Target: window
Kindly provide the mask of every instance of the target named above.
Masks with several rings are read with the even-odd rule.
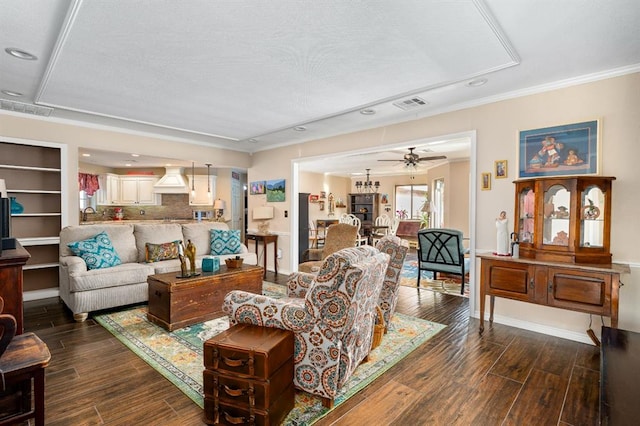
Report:
[[[421,219],[428,193],[428,185],[398,185],[395,189],[395,196],[396,216],[402,219],[412,219],[417,220]]]
[[[444,227],[444,188],[445,184],[444,179],[441,178],[434,180],[433,191],[433,207],[432,211],[433,217],[433,223],[432,227],[436,228],[440,228]]]

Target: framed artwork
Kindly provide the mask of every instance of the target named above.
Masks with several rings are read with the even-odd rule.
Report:
[[[494,171],[495,177],[496,179],[507,178],[507,160],[498,160],[494,162]]]
[[[270,180],[266,181],[266,188],[267,202],[284,202],[286,197],[285,188],[285,179],[278,179],[276,180]]]
[[[310,196],[309,194],[309,201],[312,203],[317,203],[319,199],[319,195],[315,195],[311,194]]]
[[[519,177],[558,176],[592,174],[598,174],[600,161],[599,124],[598,119],[585,122],[521,131],[519,135],[518,164]]]
[[[481,182],[481,190],[490,190],[491,188],[491,173],[489,172],[485,172],[487,173],[482,173]]]
[[[389,203],[388,194],[386,193],[382,193],[380,197],[380,204],[387,204]]]
[[[250,195],[254,195],[265,194],[265,193],[266,188],[265,181],[256,181],[250,183]]]

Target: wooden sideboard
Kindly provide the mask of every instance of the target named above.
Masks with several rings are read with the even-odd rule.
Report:
[[[23,267],[31,256],[19,243],[16,243],[16,249],[8,250],[3,250],[0,254],[0,295],[4,300],[4,307],[3,312],[14,316],[16,320],[16,334],[23,334]]]
[[[628,265],[612,264],[606,265],[562,263],[484,254],[478,256],[481,260],[480,311],[480,333],[484,330],[485,297],[490,295],[490,311],[489,322],[493,321],[495,297],[499,297],[575,311],[611,317],[611,327],[617,329],[620,281],[620,274],[629,272]]]

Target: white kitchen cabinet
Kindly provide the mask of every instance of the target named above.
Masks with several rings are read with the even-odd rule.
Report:
[[[212,206],[215,198],[216,190],[215,186],[216,180],[216,176],[209,176],[209,185],[207,182],[207,175],[195,175],[193,178],[193,186],[195,189],[195,196],[190,191],[189,202],[191,206]],[[191,176],[189,176],[189,188],[192,188]],[[210,187],[211,196],[208,195],[208,190]]]
[[[159,204],[159,195],[154,192],[154,185],[158,179],[152,176],[120,176],[119,180],[120,186],[119,184],[120,199],[115,203],[123,205],[155,205]]]
[[[120,195],[120,179],[118,175],[108,173],[99,177],[100,188],[97,193],[98,197],[97,202],[98,205],[114,205],[119,203]]]

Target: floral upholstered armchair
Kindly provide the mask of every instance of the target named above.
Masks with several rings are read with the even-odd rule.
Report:
[[[380,252],[388,254],[390,258],[378,304],[382,311],[385,322],[385,334],[388,330],[388,327],[395,310],[397,304],[400,284],[400,277],[404,261],[409,248],[409,242],[393,235],[386,235],[377,242],[376,247]]]
[[[370,352],[376,315],[376,307],[389,261],[389,256],[370,246],[361,246],[341,250],[327,257],[303,298],[289,298],[277,299],[241,291],[232,291],[226,295],[222,310],[229,315],[230,324],[246,323],[294,331],[295,337],[294,362],[294,385],[299,389],[322,397],[324,406],[331,407],[338,391],[349,378],[358,365],[367,357]]]
[[[398,298],[400,283],[400,277],[404,261],[409,248],[409,242],[393,235],[386,235],[380,239],[376,245],[376,249],[389,255],[389,263],[385,275],[382,290],[379,298],[378,305],[382,311],[385,323],[385,334],[388,330],[388,326],[395,310]],[[302,272],[291,273],[288,282],[288,297],[303,298],[314,281],[315,274]]]

